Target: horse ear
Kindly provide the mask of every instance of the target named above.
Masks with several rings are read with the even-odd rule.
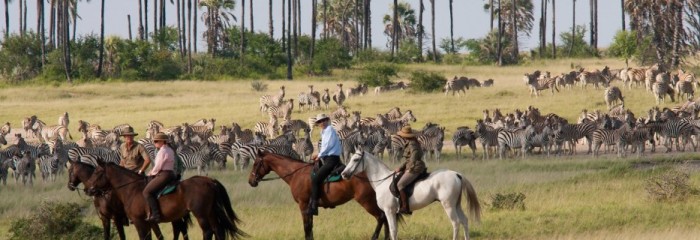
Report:
[[[101,167],[105,167],[106,166],[106,162],[100,157],[99,156],[96,160],[97,166]]]
[[[355,152],[361,152],[362,150],[362,149],[361,145],[357,144],[356,146],[355,144]]]

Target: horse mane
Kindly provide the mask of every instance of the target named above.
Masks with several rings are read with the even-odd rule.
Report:
[[[120,172],[120,174],[135,178],[136,177],[142,178],[142,176],[137,173],[130,170],[112,162],[107,162],[106,164],[105,162],[105,167],[110,167],[110,166]]]

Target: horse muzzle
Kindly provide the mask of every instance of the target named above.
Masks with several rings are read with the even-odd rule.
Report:
[[[342,178],[346,180],[350,179],[352,176],[352,174],[344,172],[342,172],[341,175]]]
[[[99,193],[103,192],[99,189],[97,189],[93,187],[90,188],[85,190],[85,193],[90,196],[96,196],[101,194]]]
[[[252,187],[257,187],[259,182],[256,178],[255,180],[249,181],[249,185]]]
[[[73,185],[69,183],[68,182],[67,187],[70,191],[74,191],[78,188],[77,187],[76,185]]]

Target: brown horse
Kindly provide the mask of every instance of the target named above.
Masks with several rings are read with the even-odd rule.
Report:
[[[124,231],[124,226],[129,226],[129,221],[124,210],[123,203],[117,197],[113,196],[111,192],[107,191],[103,195],[94,197],[94,205],[102,222],[103,228],[103,235],[105,240],[111,239],[110,220],[114,220],[115,225],[120,240],[126,239]],[[79,162],[71,162],[69,170],[69,175],[68,188],[72,191],[78,189],[78,185],[87,181],[92,175],[95,168],[91,165]],[[192,224],[189,213],[183,219],[172,222],[174,239],[178,240],[180,233],[182,233],[183,239],[188,240],[187,229],[188,225]],[[157,224],[152,224],[152,229],[157,239],[163,239],[161,231]],[[85,189],[92,187],[86,184]]]
[[[230,237],[237,239],[247,235],[236,226],[239,220],[232,208],[226,189],[219,181],[206,177],[194,176],[179,183],[175,192],[159,198],[161,213],[161,222],[170,222],[181,219],[191,211],[196,218],[203,233],[203,239],[211,239],[215,235],[217,239],[226,239]],[[101,192],[110,190],[118,199],[124,203],[124,208],[127,215],[133,222],[141,239],[146,238],[151,224],[145,220],[147,213],[146,201],[142,196],[142,192],[146,184],[145,177],[112,163],[105,163],[99,160],[96,168],[86,185],[91,185],[87,193],[94,196]]]
[[[251,172],[249,178],[249,183],[252,187],[256,187],[260,181],[271,180],[269,179],[261,179],[271,171],[274,171],[277,175],[289,185],[294,199],[297,203],[301,211],[304,224],[305,239],[313,239],[313,215],[306,214],[310,199],[311,187],[311,171],[313,168],[313,164],[308,163],[277,154],[264,152],[259,152],[256,158]],[[365,179],[364,181],[359,178],[353,178],[349,180],[343,180],[331,183],[327,190],[320,196],[319,206],[326,208],[332,208],[345,203],[354,198],[363,208],[377,219],[377,224],[372,239],[377,239],[382,226],[385,226],[385,239],[388,239],[388,227],[386,219],[382,211],[377,205],[375,193],[369,182]],[[325,183],[323,188],[326,189]]]

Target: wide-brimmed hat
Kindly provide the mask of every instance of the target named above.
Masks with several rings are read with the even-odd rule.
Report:
[[[168,142],[169,140],[169,136],[161,131],[154,136],[152,140],[155,142],[156,141],[161,141]]]
[[[396,134],[398,135],[405,138],[410,138],[415,137],[415,135],[412,130],[411,126],[407,126],[409,125],[402,127],[402,129]]]
[[[316,116],[316,118],[315,123],[317,124],[330,118],[325,114],[323,113],[321,113]]]
[[[121,134],[121,136],[135,136],[139,134],[137,133],[135,133],[132,127],[127,127]]]

